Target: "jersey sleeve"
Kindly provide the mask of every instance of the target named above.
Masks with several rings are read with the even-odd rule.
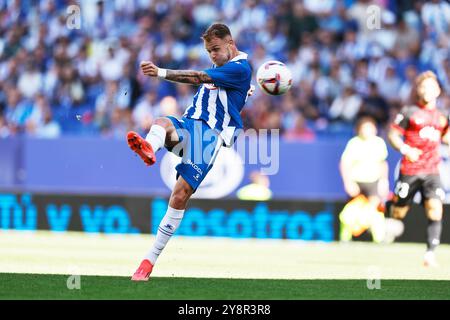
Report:
[[[391,128],[397,129],[403,133],[409,126],[410,119],[412,114],[411,108],[407,106],[403,107],[401,111],[397,114],[392,124],[391,123]]]
[[[238,61],[233,61],[227,63],[222,66],[208,69],[204,70],[213,80],[214,85],[218,87],[237,89],[240,89],[245,84],[245,80],[247,80],[247,71],[245,67]],[[248,90],[248,88],[244,88],[242,89]]]

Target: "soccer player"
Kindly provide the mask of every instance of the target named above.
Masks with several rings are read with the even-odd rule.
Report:
[[[438,167],[441,159],[439,148],[441,141],[449,144],[449,118],[436,108],[436,101],[441,91],[436,75],[429,70],[417,76],[413,90],[416,105],[405,106],[396,117],[389,131],[388,138],[393,147],[403,155],[400,166],[400,174],[395,186],[393,204],[391,208],[391,216],[396,219],[403,219],[409,210],[410,204],[416,192],[420,190],[422,194],[422,199],[428,220],[427,235],[427,248],[424,258],[424,266],[438,266],[434,252],[440,241],[442,226],[443,202],[445,194],[441,184]]]
[[[214,66],[203,71],[187,70],[173,70],[160,68],[148,61],[141,62],[141,69],[145,75],[171,81],[199,85],[199,89],[194,97],[192,104],[188,107],[181,119],[170,116],[155,119],[145,139],[134,132],[128,132],[127,137],[129,147],[140,156],[147,165],[152,165],[157,161],[155,153],[163,147],[181,157],[183,162],[176,166],[177,180],[170,197],[167,212],[160,223],[154,244],[132,277],[133,281],[144,281],[148,280],[157,259],[171,237],[175,232],[180,224],[189,199],[199,186],[211,168],[221,146],[231,147],[238,133],[243,126],[240,113],[248,97],[252,92],[254,87],[250,85],[252,69],[247,59],[247,54],[238,50],[228,27],[223,24],[217,23],[211,25],[202,36],[205,47]]]
[[[341,240],[346,241],[351,240],[352,236],[351,230],[362,224],[364,226],[359,233],[362,233],[366,228],[370,228],[374,242],[382,242],[385,237],[385,226],[384,214],[377,210],[383,199],[387,198],[389,192],[388,171],[388,165],[386,160],[388,155],[387,147],[383,139],[377,135],[377,125],[375,119],[369,116],[363,116],[357,121],[356,128],[357,135],[348,142],[344,151],[341,157],[340,168],[345,190],[350,197],[354,199],[361,195],[366,197],[369,205],[361,212],[341,213],[340,217],[341,223]]]

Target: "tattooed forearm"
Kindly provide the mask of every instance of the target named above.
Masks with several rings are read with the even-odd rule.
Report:
[[[202,83],[212,83],[212,79],[208,76],[208,74],[203,71],[187,70],[172,70],[168,69],[167,72],[165,79],[171,81],[191,84],[196,85],[198,85]]]

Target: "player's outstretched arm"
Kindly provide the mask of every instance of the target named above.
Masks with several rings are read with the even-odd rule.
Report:
[[[403,136],[399,131],[393,128],[390,128],[388,132],[388,136],[387,137],[389,142],[392,146],[392,147],[398,151],[400,151],[402,146],[404,145]]]
[[[169,81],[198,85],[202,83],[212,83],[213,81],[211,77],[207,73],[203,71],[189,70],[177,70],[165,69],[157,67],[156,65],[149,61],[142,61],[140,65],[141,69],[145,75],[153,77],[157,77],[165,79]]]
[[[203,71],[187,70],[173,70],[167,69],[167,74],[165,78],[167,80],[177,82],[186,83],[190,84],[197,85],[204,83],[212,83],[213,81],[212,79],[207,73]]]

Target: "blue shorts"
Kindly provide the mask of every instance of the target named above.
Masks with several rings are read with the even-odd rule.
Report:
[[[216,131],[211,129],[203,120],[190,119],[184,117],[180,119],[170,116],[166,117],[171,120],[177,131],[180,141],[177,145],[172,148],[168,148],[168,150],[178,156],[182,157],[182,162],[176,166],[177,178],[181,175],[195,191],[211,169],[222,144],[222,139]]]

